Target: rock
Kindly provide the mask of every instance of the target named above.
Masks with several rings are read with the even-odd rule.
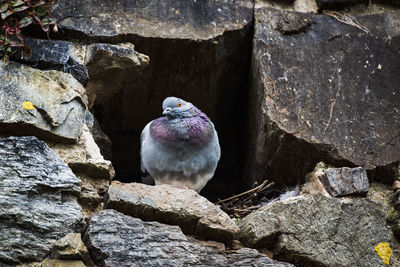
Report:
[[[158,221],[164,223],[175,225],[179,225],[183,232],[187,234],[194,234],[204,239],[209,239],[231,244],[234,236],[239,230],[235,223],[219,208],[192,190],[174,188],[168,185],[151,186],[137,183],[125,184],[118,182],[113,182],[108,190],[105,199],[105,207],[109,209],[114,209],[123,213],[129,215],[150,221]]]
[[[24,43],[29,46],[32,54],[29,58],[25,58],[20,54],[14,54],[13,59],[42,70],[57,70],[62,72],[69,73],[84,86],[86,86],[88,81],[88,69],[82,64],[78,63],[71,52],[72,43],[67,41],[53,40],[47,40],[28,38],[24,38]]]
[[[138,182],[140,178],[140,133],[148,121],[160,116],[161,103],[165,97],[173,95],[179,96],[190,101],[211,117],[216,127],[224,153],[215,177],[203,191],[205,195],[224,197],[239,189],[241,183],[240,179],[231,179],[242,173],[243,142],[246,122],[244,112],[237,106],[244,106],[247,92],[252,28],[253,8],[253,0],[228,1],[222,0],[193,1],[179,0],[173,1],[135,0],[115,3],[105,0],[98,1],[58,0],[52,13],[60,20],[59,24],[66,32],[62,35],[90,42],[131,43],[135,45],[135,50],[149,57],[151,62],[135,69],[107,69],[95,78],[91,73],[91,68],[88,64],[90,79],[88,86],[89,96],[94,92],[98,93],[94,100],[89,100],[104,132],[113,140],[113,163],[120,180],[131,182],[135,176]]]
[[[400,56],[396,51],[400,44],[400,28],[396,23],[400,17],[400,13],[389,9],[385,12],[377,13],[372,9],[368,15],[354,15],[354,25],[350,26],[352,17],[338,14],[330,16],[326,15],[317,15],[275,10],[260,7],[255,9],[255,31],[252,70],[252,87],[250,91],[249,138],[247,172],[249,177],[267,177],[271,180],[280,180],[284,177],[289,177],[283,182],[287,184],[298,182],[321,160],[330,164],[345,166],[361,166],[368,170],[400,161],[400,110],[397,103],[400,103],[400,93],[398,85],[400,81]],[[282,25],[288,21],[290,16],[290,25],[295,25],[299,30],[291,34],[282,34]],[[307,27],[300,25],[308,25],[308,20],[313,22]]]
[[[45,143],[34,137],[11,137],[7,138],[0,138],[0,186],[0,226],[2,230],[0,234],[0,262],[12,264],[34,261],[41,261],[51,250],[54,242],[70,232],[79,231],[82,215],[77,200],[80,190],[80,181],[57,155],[52,152]]]
[[[85,102],[86,102],[85,89],[69,74],[56,71],[43,71],[15,63],[11,62],[6,66],[0,62],[0,79],[3,81],[0,86],[0,132],[15,135],[34,135],[47,140],[56,140],[60,142],[72,142],[77,141],[82,129],[86,107]]]
[[[345,7],[346,7],[358,4],[368,4],[368,0],[316,0],[317,5],[320,10],[327,9],[342,9]]]
[[[73,260],[59,260],[49,259],[45,259],[45,260],[41,262],[37,262],[28,264],[17,265],[16,267],[83,267],[87,266],[81,261]]]
[[[57,259],[81,260],[86,261],[90,261],[90,257],[87,249],[85,245],[82,241],[81,234],[79,233],[70,233],[65,236],[59,240],[54,243],[54,248],[53,257]]]
[[[144,222],[139,219],[124,215],[114,210],[103,210],[91,217],[88,223],[88,227],[85,234],[84,239],[93,259],[98,266],[132,266],[133,261],[136,266],[241,266],[246,263],[252,266],[293,266],[291,265],[274,261],[259,253],[255,250],[247,249],[242,249],[236,252],[230,253],[227,251],[219,251],[214,248],[206,246],[202,246],[197,243],[191,242],[181,231],[179,227],[166,225],[156,222]]]
[[[386,219],[389,225],[394,225],[400,221],[400,210],[396,208],[396,197],[390,188],[390,186],[379,183],[372,183],[369,191],[367,195],[368,199],[385,207],[383,211],[387,213]]]
[[[329,167],[323,162],[319,162],[315,167],[313,171],[313,172],[307,174],[306,177],[306,181],[303,185],[301,189],[301,195],[305,195],[310,194],[314,195],[317,194],[321,194],[327,197],[331,196],[326,190],[320,180],[320,176],[321,177],[325,174],[326,170]]]
[[[82,128],[82,133],[77,144],[64,144],[53,142],[48,142],[48,144],[53,151],[64,160],[77,176],[81,179],[82,185],[81,192],[79,198],[79,202],[84,209],[84,214],[88,215],[102,208],[102,204],[104,195],[107,191],[110,182],[115,175],[115,172],[111,162],[104,159],[100,152],[99,148],[95,142],[86,124]]]
[[[369,189],[369,184],[367,174],[364,168],[361,167],[355,168],[342,167],[344,168],[330,168],[326,169],[325,173],[319,178],[327,191],[334,197],[347,195],[354,194],[366,194]]]
[[[393,183],[392,188],[393,191],[396,191],[400,189],[400,181],[399,180],[395,180]]]
[[[381,242],[390,242],[390,234],[387,228],[385,220],[386,213],[382,211],[382,206],[365,199],[357,199],[351,202],[342,202],[337,199],[318,194],[293,198],[280,202],[274,202],[265,206],[245,217],[239,224],[241,231],[238,237],[245,244],[252,247],[266,247],[274,250],[274,258],[302,266],[385,266],[374,249],[375,246]]]
[[[116,45],[102,43],[98,43],[87,46],[85,64],[87,65],[91,79],[91,81],[87,89],[90,101],[90,108],[98,97],[99,98],[98,103],[100,105],[112,98],[118,93],[119,89],[118,83],[124,75],[128,75],[140,71],[149,64],[149,57],[135,51],[133,45],[128,43],[124,44]],[[109,77],[110,73],[115,78],[110,81]]]
[[[110,161],[104,159],[100,152],[99,148],[95,142],[86,124],[82,125],[82,132],[77,144],[62,144],[54,142],[48,142],[51,149],[64,160],[75,173],[83,174],[100,179],[104,179],[108,181],[111,181],[115,174],[112,164]]]
[[[244,0],[237,2],[232,1],[226,2],[219,0],[215,1],[197,2],[188,3],[182,0],[171,2],[160,2],[152,0],[138,1],[134,0],[121,4],[116,5],[104,0],[100,2],[92,0],[83,3],[78,0],[67,1],[63,0],[57,3],[52,11],[53,15],[62,19],[58,24],[63,28],[70,31],[74,31],[86,37],[99,38],[111,37],[128,34],[148,37],[156,35],[161,38],[172,38],[189,39],[193,38],[193,32],[196,31],[198,40],[206,40],[222,34],[225,30],[234,30],[241,27],[245,24],[250,22],[249,11],[252,7],[251,1]]]

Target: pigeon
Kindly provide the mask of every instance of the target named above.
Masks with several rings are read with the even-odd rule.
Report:
[[[141,168],[143,172],[148,172],[153,179],[156,185],[161,184],[169,184],[175,187],[192,189],[199,192],[213,176],[220,158],[221,152],[217,133],[211,120],[200,110],[191,103],[176,97],[167,97],[162,103],[163,116],[148,123],[144,128],[141,134]]]

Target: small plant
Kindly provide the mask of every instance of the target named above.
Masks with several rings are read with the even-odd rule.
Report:
[[[29,58],[31,54],[30,48],[25,44],[21,33],[21,29],[33,23],[38,23],[44,32],[49,32],[51,27],[53,31],[57,31],[56,20],[50,13],[51,7],[54,3],[54,0],[0,0],[0,58],[7,63],[10,56],[18,51],[21,52],[23,57]]]

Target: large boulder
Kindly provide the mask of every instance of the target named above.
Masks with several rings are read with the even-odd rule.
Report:
[[[80,136],[83,126],[87,99],[85,90],[83,86],[69,74],[53,70],[49,71],[44,71],[32,68],[27,66],[12,62],[7,65],[0,61],[0,78],[1,82],[0,87],[0,132],[4,132],[14,135],[35,135],[41,138],[49,140],[55,140],[63,142],[76,142]]]
[[[105,207],[119,211],[125,214],[140,218],[144,220],[155,221],[179,226],[185,234],[194,234],[204,239],[210,239],[230,244],[233,240],[234,236],[238,233],[239,229],[235,223],[226,213],[203,197],[192,190],[175,188],[168,185],[151,186],[137,183],[125,184],[118,182],[113,182],[109,189],[105,198]]]
[[[24,262],[41,261],[51,251],[53,243],[70,232],[80,231],[80,223],[82,216],[81,209],[77,202],[80,191],[80,181],[62,160],[50,150],[46,144],[35,137],[8,137],[10,138],[0,138],[0,229],[0,262],[12,264]]]
[[[252,87],[250,93],[250,111],[248,173],[251,178],[266,177],[274,180],[283,179],[287,182],[297,181],[313,168],[318,161],[323,160],[329,163],[361,166],[369,170],[396,162],[400,160],[400,112],[398,104],[400,100],[400,55],[397,51],[400,46],[400,28],[398,24],[400,13],[389,9],[385,12],[378,13],[372,10],[369,14],[349,16],[333,13],[326,15],[316,15],[277,10],[261,7],[261,1],[257,1],[255,11],[255,30],[252,69]]]
[[[220,251],[213,247],[200,245],[199,242],[193,241],[187,238],[177,226],[172,226],[166,225],[156,222],[144,222],[139,219],[124,215],[114,210],[104,210],[94,215],[90,218],[84,238],[86,244],[95,263],[99,266],[118,266],[122,267],[127,266],[155,266],[242,266],[246,264],[253,266],[292,266],[291,264],[281,263],[270,259],[254,250],[248,249],[242,249],[236,252]]]
[[[91,68],[88,64],[90,78],[88,89],[94,88],[99,92],[93,104],[93,110],[103,129],[113,142],[113,161],[118,178],[126,182],[140,179],[140,163],[139,152],[140,132],[149,121],[161,115],[161,103],[166,96],[175,95],[192,102],[210,116],[218,131],[223,154],[214,179],[210,182],[202,193],[223,197],[238,189],[242,172],[243,142],[245,111],[245,99],[247,92],[248,70],[250,61],[251,41],[251,29],[253,14],[253,0],[228,1],[222,0],[190,1],[180,0],[157,1],[153,0],[131,0],[115,2],[104,0],[96,1],[58,0],[52,13],[60,19],[59,24],[64,30],[64,36],[91,42],[106,42],[115,44],[129,42],[135,45],[135,50],[150,57],[148,67],[132,69],[106,69],[97,76],[91,75]],[[96,86],[102,83],[101,87]]]
[[[240,240],[245,244],[252,247],[266,247],[273,250],[275,258],[297,264],[308,266],[384,266],[383,261],[375,251],[375,247],[382,242],[390,243],[391,237],[387,227],[385,218],[386,212],[383,206],[365,199],[343,202],[337,199],[318,194],[293,198],[280,202],[274,202],[265,206],[245,217],[239,224],[241,231],[239,235]]]

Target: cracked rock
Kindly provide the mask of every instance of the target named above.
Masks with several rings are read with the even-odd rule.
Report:
[[[137,183],[125,184],[118,182],[113,182],[108,191],[105,199],[105,208],[114,209],[126,214],[146,220],[155,221],[175,225],[179,225],[183,232],[187,234],[194,234],[202,238],[219,241],[230,244],[234,236],[239,230],[235,223],[219,208],[192,190],[174,188],[168,185],[151,186]]]
[[[51,251],[54,242],[71,232],[80,231],[80,223],[82,216],[81,209],[77,202],[80,191],[80,181],[57,155],[52,152],[46,144],[35,137],[10,137],[8,138],[0,138],[0,249],[0,263],[16,264],[23,262],[41,261]]]
[[[0,85],[0,131],[13,135],[34,135],[47,140],[54,140],[62,142],[76,142],[80,136],[84,122],[87,98],[84,87],[69,74],[53,70],[49,71],[43,71],[12,62],[7,65],[1,62],[0,65],[0,80],[4,81]]]
[[[234,252],[230,251],[219,250],[213,247],[203,245],[186,237],[182,232],[179,227],[175,226],[166,225],[156,222],[145,222],[139,219],[128,216],[113,210],[103,210],[91,217],[88,223],[88,227],[85,234],[84,239],[92,257],[98,266],[117,266],[121,267],[130,266],[226,266],[274,266],[278,267],[293,266],[293,265],[272,260],[252,249],[245,248]]]
[[[378,13],[372,9],[363,15],[353,14],[358,23],[342,23],[352,16],[299,14],[288,11],[281,11],[260,7],[255,9],[254,59],[252,63],[252,87],[250,91],[249,138],[248,176],[256,178],[261,177],[282,181],[283,177],[288,177],[284,183],[298,182],[321,160],[329,164],[344,166],[360,166],[368,170],[389,165],[400,160],[400,86],[400,55],[397,51],[400,44],[400,28],[398,24],[400,13],[389,9],[385,12]],[[284,25],[291,18],[289,25],[303,25],[305,18],[313,22],[307,28],[296,27],[305,30],[291,34],[282,34],[277,25]]]
[[[274,202],[265,206],[245,217],[239,224],[240,229],[239,238],[245,244],[252,247],[266,247],[274,251],[274,258],[296,264],[308,266],[385,266],[381,259],[374,249],[381,241],[390,243],[391,237],[386,224],[386,211],[384,207],[366,199],[358,199],[351,201],[342,202],[338,199],[317,194],[293,198],[280,202]]]

